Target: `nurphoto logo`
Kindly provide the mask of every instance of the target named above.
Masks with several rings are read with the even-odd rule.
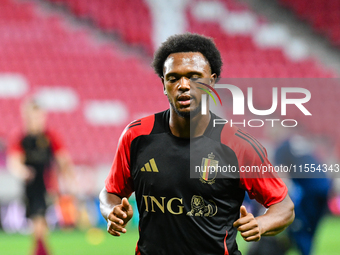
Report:
[[[216,89],[227,89],[231,92],[233,104],[232,109],[233,115],[245,115],[245,100],[247,103],[248,110],[253,114],[259,116],[267,116],[273,114],[279,107],[281,116],[287,116],[287,105],[294,105],[306,116],[312,116],[311,112],[303,105],[311,100],[311,93],[307,88],[293,87],[283,87],[279,88],[275,87],[271,88],[272,103],[270,109],[256,109],[254,106],[254,95],[252,87],[247,87],[247,92],[246,96],[241,89],[235,85],[227,84],[215,84],[214,89],[213,87],[202,82],[195,82],[197,83],[206,87],[206,88],[197,87],[207,93],[201,95],[201,114],[206,115],[208,111],[207,106],[208,101],[207,95],[211,96],[216,106],[217,104],[215,99],[211,92],[212,90],[219,100],[222,107],[222,101],[220,96]],[[273,128],[276,122],[280,122],[283,127],[294,127],[298,125],[297,120],[293,119],[251,119],[247,121],[245,119],[241,122],[233,122],[233,120],[219,119],[214,119],[213,121],[214,127],[221,124],[223,125],[229,123],[231,126],[236,124],[245,126],[248,124],[249,127],[262,127],[266,122],[271,124]],[[296,95],[301,95],[301,98],[290,98],[288,94],[293,93]],[[280,106],[278,103],[280,97]]]

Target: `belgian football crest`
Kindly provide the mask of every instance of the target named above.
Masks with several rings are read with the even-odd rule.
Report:
[[[203,183],[207,183],[211,185],[211,184],[215,183],[215,179],[217,175],[218,167],[218,163],[219,163],[216,159],[215,161],[215,156],[212,152],[211,154],[208,154],[208,158],[202,158],[201,168],[200,173],[200,177],[201,175],[200,181]]]

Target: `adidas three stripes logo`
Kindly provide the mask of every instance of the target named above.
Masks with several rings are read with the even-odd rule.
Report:
[[[142,172],[159,172],[155,161],[153,157],[152,159],[148,160],[150,161],[146,163],[141,169]]]

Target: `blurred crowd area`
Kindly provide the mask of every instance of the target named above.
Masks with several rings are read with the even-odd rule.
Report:
[[[51,188],[47,218],[50,228],[61,227],[76,227],[105,226],[105,222],[100,215],[98,197],[114,156],[120,134],[128,123],[143,116],[164,110],[168,107],[167,99],[163,94],[161,82],[150,66],[154,50],[170,35],[190,31],[212,37],[220,50],[224,63],[221,77],[238,79],[269,78],[309,78],[313,86],[303,85],[311,91],[313,100],[307,105],[315,116],[310,118],[300,116],[298,111],[287,117],[299,119],[303,128],[299,135],[309,142],[299,150],[312,150],[322,163],[339,164],[340,152],[340,134],[338,113],[340,92],[337,78],[339,61],[333,65],[321,61],[315,53],[314,44],[305,39],[304,35],[287,28],[284,24],[273,22],[252,10],[244,1],[232,0],[176,0],[170,1],[160,0],[1,0],[0,5],[0,211],[1,228],[7,232],[29,233],[29,221],[25,217],[25,207],[21,198],[22,191],[20,181],[11,175],[6,166],[6,152],[10,137],[22,127],[20,107],[25,98],[32,97],[48,112],[48,125],[58,131],[72,157],[77,184],[77,190],[72,196],[63,191],[63,183],[59,183],[58,188]],[[339,55],[340,30],[338,17],[340,17],[339,1],[325,1],[281,0],[275,3],[286,12],[288,11],[315,31],[315,39],[324,38],[324,45],[318,46]],[[293,135],[282,128],[255,128],[245,127],[248,131],[265,144],[270,157],[274,160],[274,149],[285,139]],[[335,177],[329,195],[328,211],[333,214],[340,215],[340,183]],[[262,86],[254,93],[254,105],[266,108],[271,101],[272,90]],[[283,83],[275,87],[290,86]],[[136,215],[134,225],[138,224]]]

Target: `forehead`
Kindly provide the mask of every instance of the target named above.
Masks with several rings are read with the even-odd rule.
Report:
[[[26,104],[23,108],[23,112],[29,115],[34,114],[44,114],[45,112],[42,108],[38,107],[37,106],[28,104],[27,106]]]
[[[209,63],[202,53],[198,52],[179,52],[181,53],[176,53],[170,54],[164,63],[163,73],[164,75],[170,72],[210,72],[210,67]]]

